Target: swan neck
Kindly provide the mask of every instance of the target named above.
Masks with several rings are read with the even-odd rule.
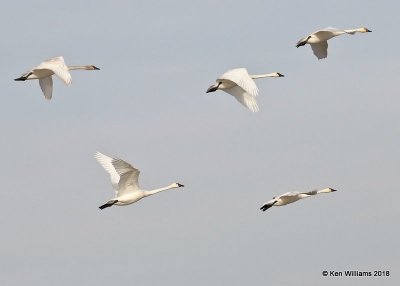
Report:
[[[68,70],[85,70],[86,68],[86,66],[68,66]]]
[[[160,188],[152,190],[146,191],[144,191],[144,195],[147,196],[153,195],[160,192],[168,190],[172,188],[171,186],[167,186],[167,187]]]
[[[276,77],[276,74],[274,73],[271,73],[267,74],[263,74],[255,75],[251,75],[251,78],[254,79],[269,77]]]
[[[361,32],[361,31],[360,27],[359,29],[350,29],[344,30],[345,33],[350,34],[355,34],[357,32]]]

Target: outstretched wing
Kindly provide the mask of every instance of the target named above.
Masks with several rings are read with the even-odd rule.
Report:
[[[218,83],[218,80],[226,80],[231,81],[236,84],[249,94],[253,96],[257,96],[259,93],[259,91],[254,81],[250,76],[245,68],[239,68],[237,69],[233,69],[228,71],[222,75],[221,76],[217,81]]]
[[[42,91],[44,95],[47,100],[51,100],[52,96],[53,85],[52,76],[48,76],[48,77],[39,78],[39,83]]]
[[[328,42],[326,41],[325,41],[315,44],[311,44],[310,42],[310,45],[312,49],[314,54],[318,59],[322,59],[327,57],[328,51]]]
[[[104,169],[109,173],[112,185],[116,191],[118,196],[129,191],[133,191],[139,188],[138,179],[140,171],[121,159],[109,157],[99,152],[95,153],[95,157]]]
[[[112,159],[112,164],[116,171],[119,175],[120,179],[118,183],[118,196],[121,196],[127,193],[129,193],[139,189],[138,179],[139,177],[140,171],[132,166],[128,163],[120,159],[116,158]]]
[[[259,107],[258,105],[255,97],[248,93],[239,86],[236,86],[229,89],[225,89],[224,91],[232,95],[244,106],[253,112],[257,112],[259,111]]]
[[[72,83],[72,78],[62,56],[58,57],[56,57],[42,62],[39,66],[32,70],[34,71],[43,69],[46,70],[50,70],[60,78],[64,83],[68,85]]]

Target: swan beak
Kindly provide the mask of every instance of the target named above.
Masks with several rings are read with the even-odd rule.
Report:
[[[178,187],[184,187],[184,185],[179,183],[177,183]]]
[[[211,86],[207,89],[206,93],[213,92],[215,92],[218,88],[218,86],[213,85]]]
[[[366,28],[366,32],[373,32],[371,30],[367,29]]]
[[[95,66],[93,66],[93,69],[95,70],[99,70],[101,69]]]
[[[284,77],[284,75],[280,73],[276,73],[278,74],[278,77]]]
[[[337,190],[330,188],[331,192],[336,192]]]

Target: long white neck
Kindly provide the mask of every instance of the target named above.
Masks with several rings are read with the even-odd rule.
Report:
[[[174,188],[176,188],[176,186],[172,184],[173,185],[170,185],[166,187],[156,189],[147,191],[144,191],[144,196],[146,197],[160,192],[168,190]]]
[[[358,28],[356,29],[352,29],[344,30],[345,33],[353,35],[357,32],[363,33],[364,31],[364,29],[362,28]]]
[[[87,66],[68,66],[68,70],[86,70],[87,68]]]
[[[251,78],[254,79],[269,77],[279,77],[278,73],[274,72],[274,73],[263,74],[257,75],[250,75]]]

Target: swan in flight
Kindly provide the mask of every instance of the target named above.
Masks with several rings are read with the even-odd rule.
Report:
[[[331,188],[326,188],[324,189],[319,190],[315,190],[308,192],[288,192],[276,197],[273,197],[273,199],[263,204],[260,210],[265,211],[271,207],[274,206],[281,206],[289,204],[308,197],[322,193],[328,193],[337,191]]]
[[[236,98],[240,103],[249,109],[253,112],[259,111],[259,107],[255,97],[260,93],[253,79],[268,77],[283,77],[282,73],[275,72],[267,74],[255,75],[249,75],[248,71],[244,68],[237,68],[235,69],[229,70],[222,75],[216,80],[216,84],[212,85],[207,89],[206,93],[213,92],[218,90],[222,90],[230,94]]]
[[[41,88],[44,95],[47,100],[51,100],[53,87],[52,75],[56,75],[67,85],[71,84],[72,80],[69,70],[98,70],[100,69],[93,65],[77,66],[66,66],[63,56],[56,57],[46,60],[41,63],[36,67],[29,71],[23,74],[18,78],[15,79],[15,81],[23,81],[28,80],[39,79],[39,83]]]
[[[328,44],[327,40],[340,35],[347,34],[353,35],[358,32],[363,33],[372,32],[372,31],[364,27],[356,29],[342,30],[330,27],[317,31],[303,38],[297,43],[296,47],[304,46],[306,44],[310,44],[314,54],[318,59],[322,59],[327,57],[328,49]]]
[[[170,189],[184,187],[184,185],[177,183],[173,183],[166,187],[148,191],[140,188],[138,181],[140,171],[121,159],[109,157],[99,152],[96,152],[95,157],[102,167],[109,173],[112,185],[115,190],[115,197],[98,208],[103,209],[114,205],[123,206],[131,204],[138,201],[143,198]]]

